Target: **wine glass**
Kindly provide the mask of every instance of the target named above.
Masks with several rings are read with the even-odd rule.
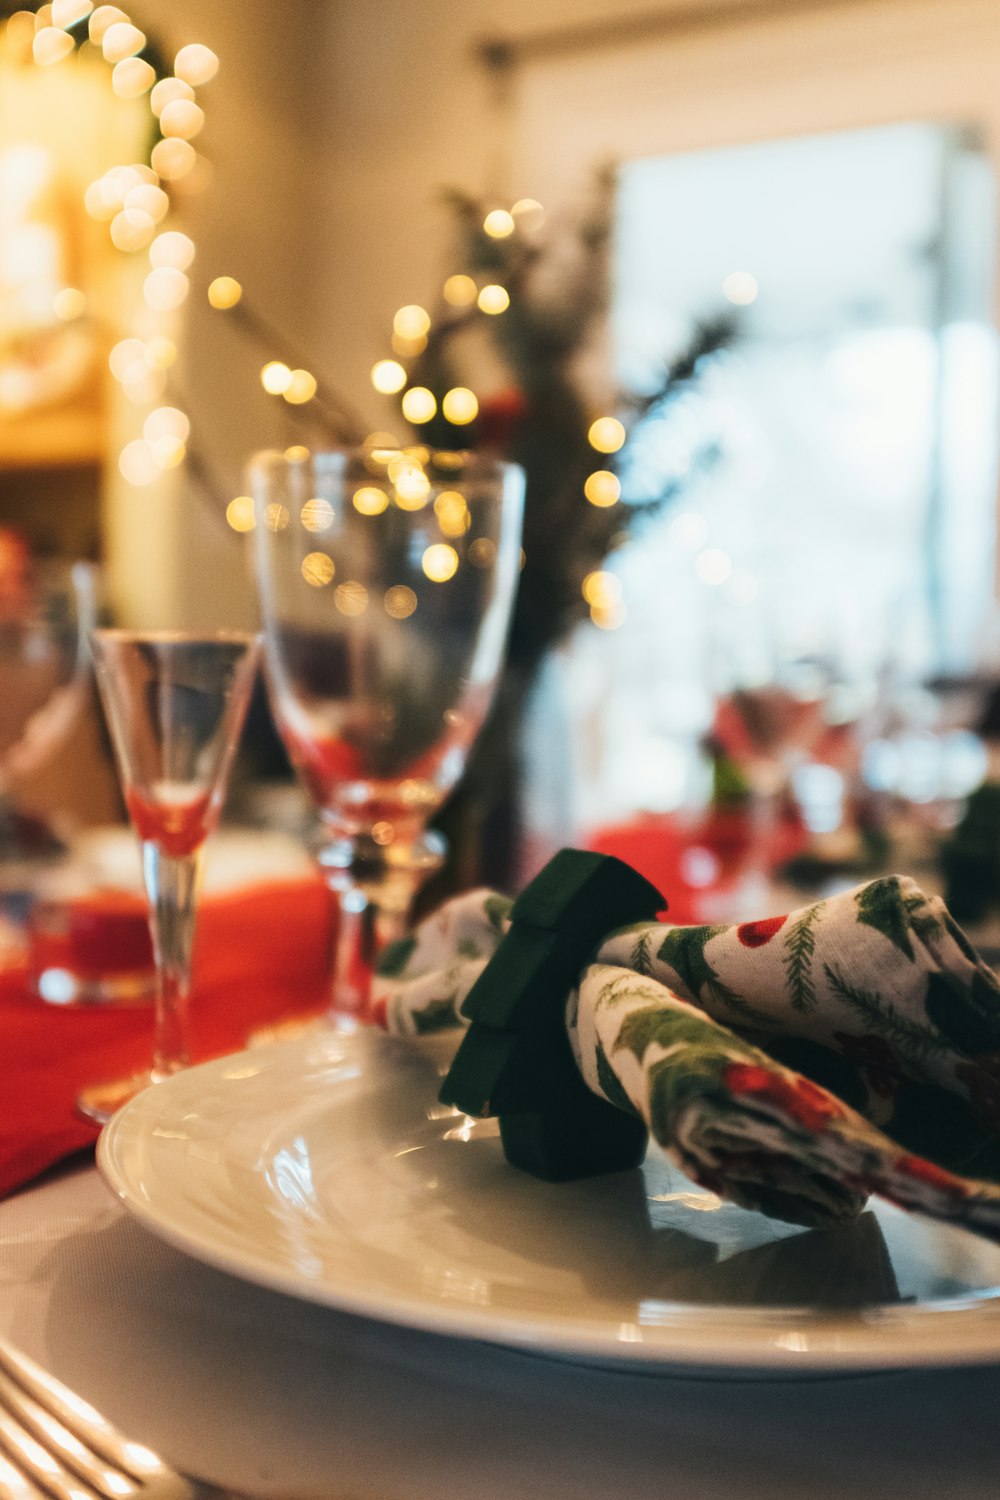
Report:
[[[393,448],[315,452],[297,448],[257,455],[250,469],[256,509],[255,564],[263,621],[265,670],[275,720],[296,772],[316,805],[323,825],[319,862],[334,900],[337,922],[329,1020],[347,1028],[365,1017],[373,961],[380,947],[405,933],[415,891],[445,860],[445,841],[426,824],[457,782],[490,705],[502,660],[518,572],[523,475],[520,469],[472,454]]]
[[[157,1082],[188,1065],[187,1023],[197,884],[205,842],[220,817],[229,773],[246,712],[259,654],[259,637],[240,633],[219,633],[204,637],[178,632],[95,631],[92,636],[95,670],[131,823],[140,840],[157,979],[152,1067],[146,1072],[84,1089],[77,1106],[84,1115],[102,1123],[142,1088]]]

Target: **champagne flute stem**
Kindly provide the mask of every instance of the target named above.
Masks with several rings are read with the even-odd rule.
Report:
[[[176,1072],[189,1064],[187,1019],[190,994],[191,962],[195,925],[195,899],[201,863],[201,850],[179,857],[168,856],[153,841],[143,841],[143,868],[150,913],[150,924],[157,978],[152,1076],[155,1082]]]

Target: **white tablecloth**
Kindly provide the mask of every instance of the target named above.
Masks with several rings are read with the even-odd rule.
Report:
[[[163,1244],[129,1219],[88,1165],[31,1188],[0,1204],[0,1330],[90,1400],[132,1436],[155,1447],[183,1469],[254,1497],[397,1500],[602,1500],[663,1495],[682,1500],[872,1497],[882,1500],[995,1500],[1000,1482],[1000,1367],[815,1379],[695,1379],[592,1369],[570,1362],[372,1323],[266,1292],[204,1266]]]

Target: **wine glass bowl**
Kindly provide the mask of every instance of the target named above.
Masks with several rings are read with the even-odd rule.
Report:
[[[359,925],[351,920],[365,912],[381,943],[401,934],[415,889],[444,859],[444,843],[426,825],[456,784],[490,706],[500,668],[518,571],[523,476],[518,469],[469,454],[372,448],[354,451],[264,453],[250,465],[256,509],[255,562],[265,641],[265,667],[274,717],[293,766],[319,812],[325,841],[319,860],[340,908],[341,927],[356,929],[340,938],[334,1007],[339,1014],[363,1011],[364,997],[350,975],[358,973]]]

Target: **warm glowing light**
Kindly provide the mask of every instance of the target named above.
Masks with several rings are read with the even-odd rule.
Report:
[[[721,585],[728,580],[733,570],[732,560],[726,552],[718,548],[707,548],[700,552],[695,560],[695,573],[701,581],[711,586]]]
[[[451,305],[457,307],[469,307],[475,303],[478,295],[477,283],[470,275],[460,273],[449,276],[443,284],[443,298]]]
[[[508,237],[514,232],[516,225],[514,218],[510,212],[500,209],[491,210],[486,216],[483,225],[484,233],[493,238],[500,239]]]
[[[154,369],[166,370],[173,365],[177,357],[177,346],[172,340],[165,336],[159,335],[148,340],[145,346],[145,358]]]
[[[45,67],[58,63],[72,52],[75,46],[73,38],[61,28],[51,27],[44,27],[35,33],[32,45],[32,52],[35,63],[40,66]]]
[[[376,430],[367,434],[362,445],[367,451],[369,457],[379,462],[386,463],[390,457],[397,455],[400,447],[399,441],[395,435],[389,432]]]
[[[584,485],[584,493],[590,503],[600,508],[609,507],[619,500],[621,492],[621,483],[617,476],[609,470],[597,470],[588,476]]]
[[[92,0],[52,0],[51,11],[53,25],[64,29],[68,29],[92,14],[94,8]]]
[[[431,322],[430,316],[422,306],[411,304],[400,308],[394,316],[393,327],[395,334],[406,339],[419,339],[428,333]]]
[[[124,209],[116,214],[110,225],[110,237],[115,247],[122,251],[133,252],[145,247],[151,240],[155,232],[155,224],[151,216],[137,209]]]
[[[402,398],[402,413],[410,423],[419,424],[431,421],[437,410],[437,402],[432,392],[427,387],[415,386],[406,391]]]
[[[426,349],[428,340],[425,334],[412,337],[404,336],[394,332],[390,340],[393,351],[402,358],[412,358],[418,356]]]
[[[590,617],[593,624],[603,630],[611,630],[618,629],[623,623],[626,617],[626,607],[621,601],[617,601],[607,606],[593,605],[590,609]]]
[[[478,537],[470,545],[468,551],[469,561],[476,567],[485,569],[493,566],[496,559],[496,545],[491,539],[484,537]]]
[[[149,257],[151,265],[156,268],[167,266],[183,271],[190,266],[195,256],[195,243],[189,236],[178,231],[168,231],[158,235],[150,245]]]
[[[588,440],[594,449],[603,453],[612,453],[617,451],[623,446],[626,436],[625,428],[619,420],[613,417],[600,417],[591,424],[588,433]]]
[[[455,549],[446,543],[435,543],[426,548],[422,554],[421,566],[424,573],[432,582],[444,582],[453,577],[458,568],[459,558]]]
[[[186,442],[190,434],[190,421],[185,413],[174,407],[163,406],[155,409],[148,414],[143,426],[143,434],[147,442],[152,444],[158,440],[169,438],[182,443]]]
[[[419,602],[414,591],[405,585],[396,585],[389,588],[384,595],[383,603],[386,611],[392,618],[401,620],[410,617],[415,611]]]
[[[306,583],[314,587],[322,587],[328,585],[333,579],[335,572],[335,566],[333,560],[326,554],[318,551],[309,553],[304,557],[301,566],[301,574]]]
[[[104,57],[108,63],[113,64],[133,56],[141,51],[146,44],[146,37],[142,31],[126,20],[116,22],[108,27],[103,34],[101,45]]]
[[[208,47],[200,44],[190,44],[181,48],[174,59],[174,73],[176,77],[195,87],[208,83],[216,76],[219,66],[219,58]]]
[[[148,214],[155,224],[161,222],[169,210],[169,197],[160,187],[150,183],[140,183],[128,190],[123,204],[126,210],[135,210]]]
[[[161,178],[168,181],[179,180],[192,170],[197,160],[196,152],[189,142],[172,137],[157,142],[152,151],[150,159],[152,167]]]
[[[97,7],[90,16],[88,27],[89,40],[96,45],[100,46],[109,28],[115,24],[128,22],[128,16],[120,8],[110,5],[103,5]]]
[[[155,70],[149,63],[137,56],[123,59],[115,65],[112,74],[112,89],[117,96],[126,99],[138,98],[150,90],[156,80]]]
[[[456,491],[442,491],[435,500],[433,508],[443,535],[450,537],[462,537],[469,528],[471,521],[467,503],[463,495]]]
[[[319,386],[316,379],[307,369],[297,368],[291,371],[291,379],[287,388],[281,393],[286,401],[292,404],[304,404],[313,399]]]
[[[222,276],[214,279],[210,284],[207,292],[208,300],[212,307],[223,310],[231,308],[239,302],[242,296],[242,288],[240,283],[232,277]]]
[[[377,362],[373,367],[371,373],[371,381],[375,390],[383,394],[394,394],[402,389],[406,383],[407,375],[404,367],[395,360],[384,359]]]
[[[405,510],[419,510],[426,504],[430,494],[430,480],[418,464],[404,462],[398,465],[390,464],[390,475],[395,487],[395,498],[398,507]]]
[[[267,529],[275,533],[284,529],[288,526],[290,518],[288,509],[279,502],[272,502],[267,505],[264,515],[264,519]]]
[[[509,295],[505,288],[498,284],[488,284],[480,290],[477,299],[477,305],[482,312],[491,315],[496,315],[502,313],[509,307],[510,301]]]
[[[105,176],[91,183],[85,191],[84,204],[88,215],[96,220],[110,220],[121,205],[121,201],[112,184]]]
[[[119,469],[126,482],[137,487],[149,485],[159,477],[161,470],[148,443],[141,439],[136,439],[126,444],[119,456]]]
[[[111,350],[109,356],[109,367],[114,378],[120,382],[124,381],[134,366],[145,367],[145,345],[136,337],[119,341]]]
[[[382,489],[372,486],[367,486],[357,489],[352,498],[352,502],[355,508],[359,513],[370,516],[379,514],[386,510],[389,503],[388,495]]]
[[[230,501],[226,510],[226,520],[230,527],[235,531],[243,533],[251,531],[255,528],[254,503],[252,496],[240,495]]]
[[[727,300],[736,305],[750,305],[757,299],[759,289],[756,278],[750,273],[743,271],[737,271],[730,274],[723,280],[722,289]]]
[[[157,82],[152,89],[150,96],[150,106],[153,114],[159,117],[166,105],[177,100],[194,100],[194,91],[190,85],[182,80],[172,77],[168,77]]]
[[[541,227],[545,214],[542,204],[531,198],[524,198],[519,200],[512,206],[511,213],[519,227],[530,231],[534,231]]]
[[[303,504],[300,514],[301,525],[307,530],[316,533],[327,530],[332,526],[334,519],[334,511],[329,502],[321,498],[312,498]]]
[[[337,587],[334,596],[334,602],[337,609],[348,616],[357,616],[365,612],[368,605],[368,592],[360,582],[348,581]]]
[[[164,105],[159,116],[161,133],[166,137],[173,137],[189,140],[198,134],[203,127],[205,118],[203,110],[192,100],[179,98]]]
[[[164,436],[149,442],[150,449],[158,466],[163,470],[175,467],[182,463],[186,455],[186,444],[178,438]]]
[[[53,299],[53,311],[58,318],[64,321],[72,321],[82,316],[86,310],[87,303],[85,294],[77,288],[66,287],[60,290]]]
[[[267,393],[273,395],[281,395],[289,389],[292,381],[292,371],[286,364],[280,361],[271,361],[264,365],[260,373],[261,384]]]
[[[472,390],[464,387],[454,387],[445,394],[442,401],[442,411],[445,418],[454,425],[464,425],[473,421],[478,414],[479,406],[478,400]]]
[[[599,608],[607,608],[620,601],[622,592],[620,580],[615,574],[605,570],[594,570],[586,575],[581,586],[583,597],[589,605]]]
[[[122,382],[124,393],[129,401],[140,406],[146,406],[162,397],[166,384],[166,377],[163,371],[152,367],[144,361],[131,367]]]
[[[150,307],[158,311],[171,311],[180,306],[188,295],[189,285],[187,275],[175,268],[167,266],[153,269],[146,278],[144,284],[144,299]]]

